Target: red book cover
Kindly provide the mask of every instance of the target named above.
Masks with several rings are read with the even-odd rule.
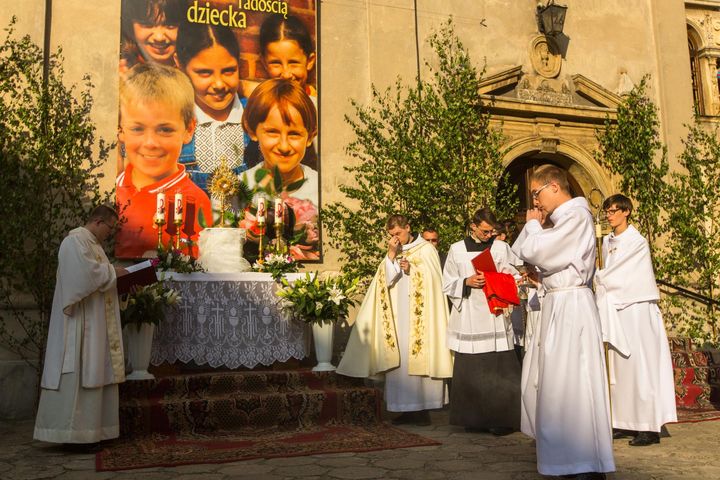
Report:
[[[117,278],[117,291],[118,295],[130,293],[133,287],[150,285],[158,282],[155,268],[150,261],[147,261],[127,268],[128,274]]]
[[[471,260],[472,263],[477,273],[484,272],[497,272],[494,262],[493,258],[490,252],[490,248],[487,248]]]

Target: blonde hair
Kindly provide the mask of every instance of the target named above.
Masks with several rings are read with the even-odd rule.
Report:
[[[531,181],[535,181],[543,185],[554,182],[566,193],[570,193],[570,188],[566,172],[558,167],[550,164],[546,164],[537,168],[531,175]]]
[[[194,118],[194,89],[188,77],[178,69],[154,63],[141,63],[132,67],[120,81],[120,106],[136,103],[161,102],[179,110],[186,127],[190,125]]]

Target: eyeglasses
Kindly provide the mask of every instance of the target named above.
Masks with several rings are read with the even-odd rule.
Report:
[[[111,224],[103,220],[100,220],[100,224],[101,223],[105,225],[112,231],[116,231],[118,227],[117,223],[115,224]]]
[[[541,187],[537,190],[535,191],[531,191],[531,195],[533,199],[533,200],[537,200],[538,197],[541,191],[548,187],[552,183],[547,183]]]
[[[611,216],[618,212],[619,211],[623,210],[619,208],[612,208],[604,211],[604,212],[606,216]]]

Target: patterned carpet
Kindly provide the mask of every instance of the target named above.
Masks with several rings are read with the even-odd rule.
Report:
[[[263,432],[254,431],[246,436],[239,432],[225,433],[216,432],[211,435],[191,434],[180,434],[176,435],[156,434],[152,436],[119,440],[96,455],[96,471],[111,471],[155,467],[167,467],[203,463],[223,463],[262,458],[284,457],[331,453],[357,452],[434,445],[439,445],[439,442],[393,427],[384,422],[367,425],[331,424],[319,425],[299,430],[282,431],[274,429]]]

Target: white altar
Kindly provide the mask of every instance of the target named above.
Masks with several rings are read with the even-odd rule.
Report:
[[[309,354],[309,328],[303,323],[290,320],[281,313],[275,292],[279,285],[266,273],[249,272],[245,273],[199,273],[187,274],[165,273],[165,280],[173,288],[179,290],[182,300],[178,307],[168,310],[165,321],[156,329],[153,341],[151,364],[156,365],[180,362],[186,363],[193,361],[199,365],[233,368],[243,367],[252,368],[256,366],[288,361],[290,358],[301,359]],[[305,275],[305,273],[285,274],[289,281]]]

